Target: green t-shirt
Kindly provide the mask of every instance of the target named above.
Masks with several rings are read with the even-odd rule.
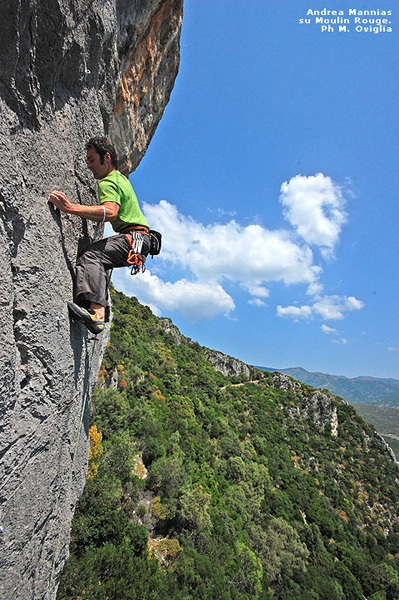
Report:
[[[119,232],[125,229],[130,225],[136,225],[149,226],[141,210],[135,193],[128,179],[123,174],[116,170],[114,170],[98,182],[98,195],[99,203],[110,202],[116,202],[120,207],[115,221],[111,222],[114,231]]]

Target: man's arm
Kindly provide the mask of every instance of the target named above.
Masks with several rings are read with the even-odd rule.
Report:
[[[62,191],[52,191],[48,199],[54,206],[63,212],[70,214],[76,215],[82,218],[101,223],[107,221],[111,222],[115,220],[118,214],[119,208],[119,204],[115,202],[105,202],[100,205],[89,206],[73,203],[68,198]]]

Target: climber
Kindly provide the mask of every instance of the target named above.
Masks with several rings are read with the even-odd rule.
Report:
[[[48,201],[63,212],[99,223],[110,222],[116,234],[90,245],[77,260],[76,269],[76,285],[74,302],[68,302],[69,311],[72,317],[84,323],[91,332],[97,334],[103,330],[108,316],[108,291],[106,270],[133,264],[136,271],[143,269],[145,260],[150,250],[149,226],[141,210],[135,193],[129,181],[117,168],[117,158],[115,149],[110,141],[103,137],[94,137],[86,143],[86,164],[98,182],[98,197],[99,205],[88,206],[74,203],[61,191],[51,191]]]

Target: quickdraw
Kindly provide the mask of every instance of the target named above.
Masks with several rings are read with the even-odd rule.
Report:
[[[127,258],[127,264],[132,267],[131,268],[131,274],[134,275],[138,274],[140,272],[144,273],[145,271],[145,256],[143,260],[143,255],[135,253],[131,250],[130,249]]]
[[[129,243],[129,250],[126,261],[127,265],[131,266],[131,274],[135,275],[140,272],[145,273],[145,264],[146,256],[141,253],[144,240],[144,235],[149,236],[148,228],[137,226],[125,233]]]

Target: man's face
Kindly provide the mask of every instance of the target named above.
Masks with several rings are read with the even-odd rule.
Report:
[[[107,176],[113,169],[111,162],[111,158],[108,152],[105,154],[103,164],[101,164],[100,155],[96,152],[94,148],[89,148],[86,153],[86,162],[88,169],[92,172],[94,177],[98,180],[103,178]]]

